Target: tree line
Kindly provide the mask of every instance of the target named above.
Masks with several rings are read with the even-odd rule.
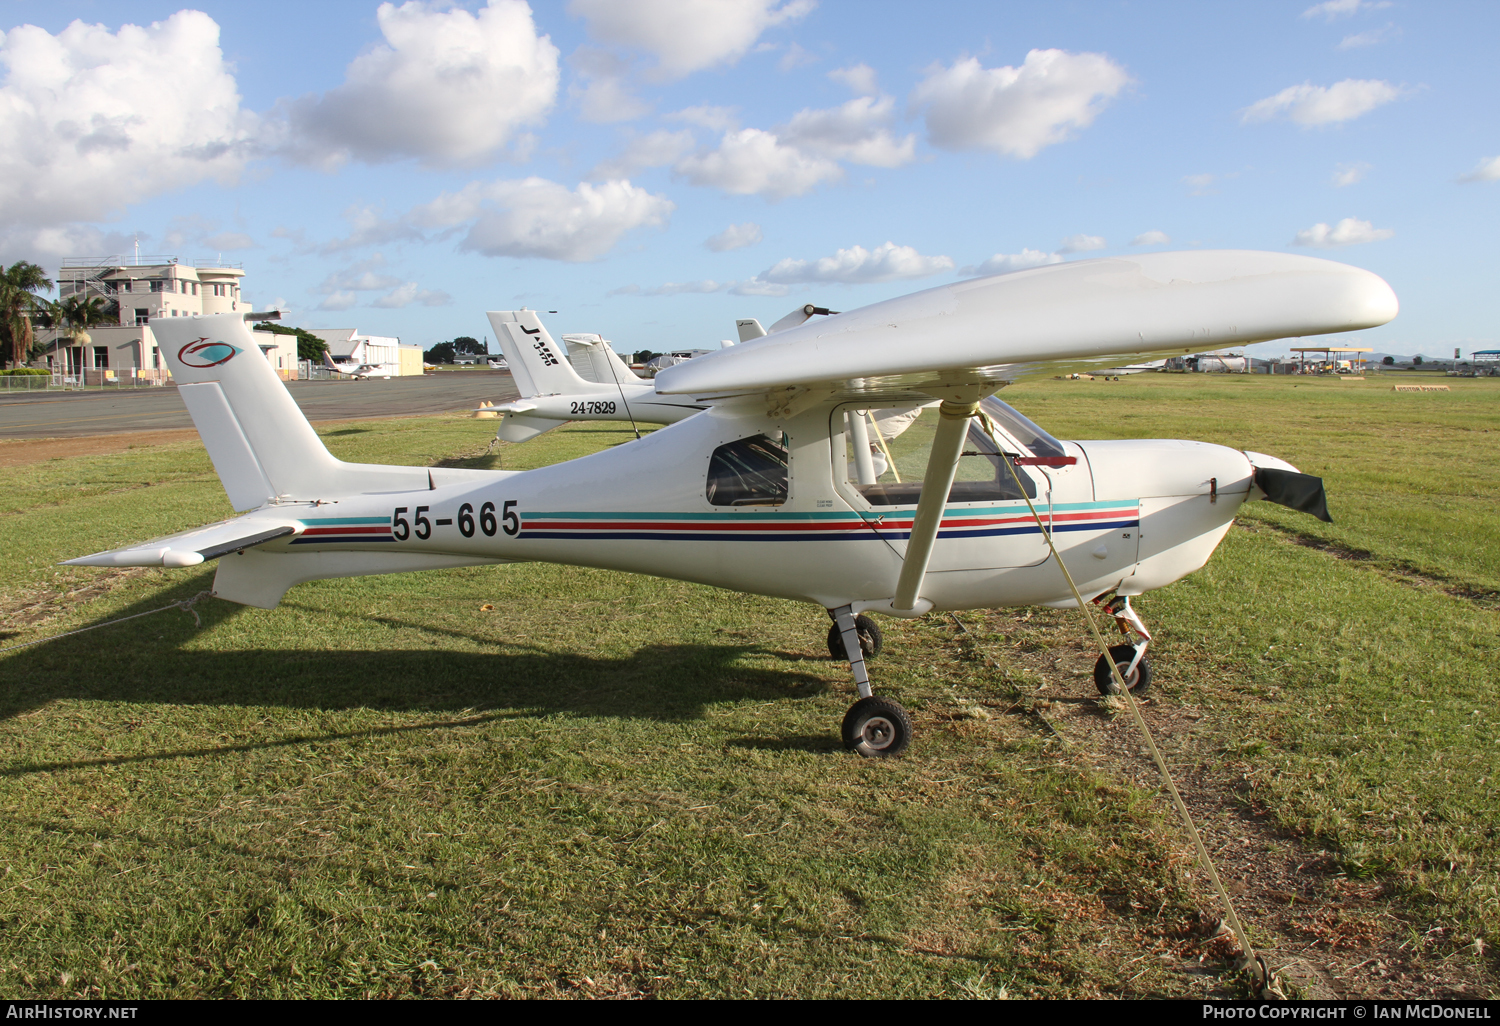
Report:
[[[423,353],[423,362],[431,364],[453,364],[458,355],[467,355],[484,356],[488,355],[488,349],[478,340],[464,335],[450,341],[437,344]]]

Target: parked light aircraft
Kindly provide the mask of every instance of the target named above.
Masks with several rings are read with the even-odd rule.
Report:
[[[341,363],[335,362],[325,350],[323,354],[323,366],[334,373],[342,376],[346,376],[356,380],[366,380],[377,376],[390,377],[389,371],[380,365]]]
[[[917,617],[929,611],[1026,605],[1074,606],[1048,538],[1085,599],[1103,603],[1139,640],[1109,653],[1129,687],[1145,686],[1147,633],[1129,599],[1177,580],[1205,564],[1244,501],[1264,498],[1327,517],[1321,482],[1274,458],[1200,442],[1160,440],[1059,442],[992,396],[1017,374],[1119,363],[1119,359],[1367,328],[1389,322],[1399,307],[1390,286],[1369,271],[1301,255],[1222,251],[1152,254],[1065,263],[950,284],[811,322],[670,368],[654,383],[658,401],[692,402],[707,411],[603,453],[525,472],[349,464],[328,453],[268,363],[260,358],[242,314],[159,322],[161,349],[238,516],[203,528],[69,561],[88,566],[190,566],[219,558],[213,593],[232,602],[272,609],[295,584],[317,579],[525,561],[545,561],[650,574],[816,604],[828,609],[860,697],[843,720],[844,743],[867,756],[898,755],[910,742],[911,720],[898,704],[871,692],[858,614]],[[920,480],[869,482],[868,467],[850,474],[850,409],[909,408],[940,400]],[[540,325],[520,314],[496,324],[511,341],[543,341]]]
[[[499,338],[522,372],[513,375],[522,394],[519,400],[484,409],[502,414],[496,437],[502,441],[523,442],[570,420],[628,420],[633,423],[671,424],[705,408],[701,403],[661,402],[653,384],[635,374],[606,340],[596,334],[564,334],[561,339],[567,347],[567,363],[557,361],[558,348],[534,310],[490,312],[489,316]],[[890,441],[913,423],[920,410],[893,409],[853,414],[867,419],[872,466],[877,477],[887,469],[887,455],[882,441]],[[773,332],[800,325],[816,313],[829,314],[827,310],[807,304],[772,325]],[[736,322],[742,339],[768,335],[754,318]],[[518,323],[523,316],[528,325],[518,328],[528,342],[514,343],[515,329],[501,326]],[[544,394],[538,390],[548,388],[575,389],[592,387],[593,391]],[[566,419],[539,416],[539,411],[570,413]],[[705,355],[712,350],[698,350],[694,355]]]
[[[670,424],[705,409],[703,404],[659,395],[649,379],[636,375],[600,334],[563,334],[567,358],[541,323],[538,312],[524,309],[517,311],[494,311],[487,313],[506,358],[522,398],[485,409],[500,412],[502,419],[495,436],[502,441],[524,442],[571,420],[628,420],[635,423]],[[815,314],[829,314],[828,310],[806,304],[772,325],[771,333],[799,325]],[[754,319],[736,321],[741,339],[763,337],[769,333]],[[664,368],[713,350],[686,350],[666,355],[671,358]]]
[[[593,362],[591,375],[602,380],[590,380],[579,374],[542,324],[536,311],[523,309],[519,311],[492,311],[487,314],[522,398],[493,407],[503,416],[495,437],[508,442],[524,442],[571,420],[629,420],[663,424],[675,423],[705,409],[707,405],[691,398],[658,394],[653,383],[642,380],[629,371],[601,338],[598,346],[609,353]],[[579,341],[599,336],[571,336]]]

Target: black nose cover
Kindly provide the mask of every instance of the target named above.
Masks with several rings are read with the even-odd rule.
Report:
[[[1310,475],[1289,471],[1256,467],[1254,474],[1254,483],[1263,492],[1269,501],[1312,515],[1321,521],[1332,523],[1331,517],[1328,512],[1323,480]]]

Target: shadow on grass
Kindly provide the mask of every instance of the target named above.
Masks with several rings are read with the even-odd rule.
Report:
[[[839,738],[832,734],[818,734],[775,737],[747,737],[732,739],[726,743],[731,747],[768,751],[802,751],[820,753],[843,751],[843,746]]]
[[[242,614],[244,607],[209,598],[196,606],[203,628],[196,627],[191,614],[177,610],[39,644],[0,659],[0,718],[14,717],[57,699],[176,705],[263,706],[314,709],[360,708],[481,714],[489,710],[522,710],[533,715],[560,713],[680,722],[700,718],[709,704],[742,700],[806,699],[822,692],[827,683],[817,675],[745,665],[742,656],[763,651],[756,645],[647,645],[624,657],[594,656],[506,640],[497,641],[437,627],[425,628],[430,633],[486,643],[491,652],[420,649],[325,650],[258,648],[213,651],[190,646],[201,634]],[[204,574],[85,627],[152,610],[192,596],[211,584]],[[422,627],[393,618],[377,618],[392,625]]]
[[[516,718],[526,714],[519,712],[497,712],[483,715],[361,730],[298,735],[268,741],[156,752],[127,756],[105,757],[48,763],[25,763],[0,769],[0,777],[17,776],[96,766],[117,765],[219,756],[225,754],[392,735],[404,733],[476,726],[500,720]]]

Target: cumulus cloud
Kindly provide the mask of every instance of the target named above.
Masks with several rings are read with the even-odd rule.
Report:
[[[655,77],[665,80],[676,79],[705,68],[737,62],[768,28],[804,17],[816,5],[810,0],[792,0],[779,4],[774,0],[571,0],[569,12],[585,19],[590,36],[605,44],[645,51],[656,57]]]
[[[1500,156],[1485,158],[1470,172],[1459,177],[1458,181],[1463,183],[1484,182],[1490,182],[1500,180]]]
[[[440,290],[424,290],[415,282],[406,282],[389,293],[371,303],[372,308],[399,309],[415,303],[431,307],[451,304],[453,298],[447,293]]]
[[[1220,176],[1210,173],[1202,173],[1182,177],[1182,182],[1188,186],[1190,194],[1196,196],[1214,195],[1218,191],[1212,187],[1218,182]],[[1222,177],[1229,178],[1236,177],[1236,175],[1226,175]]]
[[[1327,0],[1305,10],[1301,16],[1306,19],[1321,17],[1330,22],[1353,15],[1361,10],[1383,9],[1392,6],[1390,0]]]
[[[722,106],[698,105],[665,115],[665,119],[684,122],[720,132],[739,128],[738,108]]]
[[[1346,187],[1357,183],[1363,179],[1365,175],[1370,169],[1370,165],[1363,163],[1354,163],[1350,164],[1339,164],[1332,176],[1332,180],[1335,187]]]
[[[710,279],[684,283],[668,282],[660,286],[643,289],[638,284],[630,284],[609,291],[606,295],[613,297],[625,295],[648,297],[653,297],[724,292],[740,296],[778,297],[787,295],[790,291],[789,286],[763,281],[758,275],[746,280],[719,282]]]
[[[961,268],[959,273],[965,277],[984,276],[1012,272],[1038,266],[1060,263],[1064,259],[1059,253],[1049,253],[1024,247],[1020,254],[996,254],[979,264]]]
[[[723,291],[734,283],[721,283],[710,279],[692,282],[680,283],[669,282],[640,292],[648,296],[668,296],[688,293],[701,294]]]
[[[329,295],[314,309],[328,311],[340,311],[347,310],[355,306],[358,301],[357,295],[351,291],[339,291]]]
[[[734,224],[707,239],[704,244],[709,249],[715,252],[722,252],[742,248],[759,243],[762,239],[762,230],[758,224],[751,222]]]
[[[783,144],[776,135],[759,129],[748,128],[724,134],[717,148],[685,156],[673,168],[692,184],[719,188],[728,193],[738,195],[760,194],[774,200],[805,194],[821,182],[840,180],[845,172],[833,159],[805,153],[795,147]]]
[[[0,208],[9,231],[43,250],[62,223],[110,219],[131,203],[210,179],[229,184],[238,175],[251,151],[258,124],[254,115],[241,109],[236,81],[219,48],[219,26],[204,13],[185,10],[145,27],[124,25],[116,32],[77,20],[55,35],[27,24],[0,35],[0,63],[7,69],[0,91]]]
[[[850,67],[841,68],[828,72],[827,77],[844,85],[858,96],[872,96],[878,93],[876,72],[866,64],[861,63]]]
[[[1283,117],[1305,127],[1338,123],[1356,118],[1400,97],[1404,90],[1385,81],[1347,79],[1328,87],[1314,86],[1309,83],[1288,87],[1275,95],[1261,100],[1242,111],[1241,123],[1262,122]]]
[[[580,79],[569,87],[569,96],[578,105],[581,119],[593,123],[608,124],[636,119],[650,112],[651,106],[628,91],[624,80],[629,71],[629,62],[606,50],[582,45],[567,59]]]
[[[1102,249],[1107,247],[1107,241],[1102,237],[1077,234],[1063,239],[1057,253],[1068,254]]]
[[[1353,34],[1344,37],[1338,45],[1337,49],[1344,50],[1359,48],[1375,45],[1400,35],[1400,30],[1393,24],[1388,24],[1384,27]]]
[[[898,141],[888,128],[893,116],[894,100],[890,97],[862,96],[830,109],[800,111],[777,134],[789,144],[805,152],[853,163],[883,167],[896,167],[915,160],[915,135],[909,135]]]
[[[574,191],[544,178],[471,183],[457,193],[447,193],[409,213],[408,222],[421,227],[444,229],[467,224],[469,228],[459,248],[492,256],[535,257],[571,262],[599,260],[629,232],[640,227],[666,225],[676,204],[622,179],[595,184],[581,183]]]
[[[789,72],[797,68],[817,63],[818,58],[795,42],[788,46],[786,51],[778,62],[778,71]]]
[[[785,296],[791,291],[786,285],[764,281],[757,275],[749,279],[737,282],[728,289],[729,293],[737,296],[768,297],[774,298]]]
[[[923,256],[910,246],[898,246],[888,241],[871,251],[857,245],[846,249],[839,249],[833,256],[811,261],[788,258],[781,260],[758,276],[763,281],[776,284],[793,284],[815,282],[855,284],[874,283],[921,278],[955,269],[954,261],[946,256]]]
[[[895,114],[893,98],[859,97],[834,108],[801,110],[788,123],[769,130],[750,128],[726,131],[716,148],[701,150],[676,161],[674,171],[693,184],[716,187],[734,195],[759,194],[773,200],[805,194],[823,182],[841,181],[845,173],[839,161],[882,167],[896,167],[915,160],[915,135],[896,138],[889,127]],[[721,112],[722,108],[697,109],[693,116]]]
[[[46,227],[23,226],[16,228],[0,227],[0,262],[22,259],[45,263],[50,260],[89,254],[121,254],[129,252],[137,241],[145,251],[152,237],[146,233],[130,233],[104,230],[94,225],[66,224]]]
[[[445,193],[398,216],[388,218],[369,208],[354,207],[344,213],[355,225],[350,235],[319,247],[324,254],[393,241],[429,241],[464,232],[458,248],[493,256],[535,257],[580,263],[600,258],[636,227],[666,225],[676,204],[624,180],[580,184],[575,190],[542,178],[532,177],[520,180],[475,181],[454,192]]]
[[[191,245],[214,251],[230,251],[259,248],[259,244],[248,234],[241,232],[218,231],[219,222],[195,214],[173,217],[163,238],[163,243],[172,251]]]
[[[673,132],[666,130],[658,130],[647,135],[632,138],[620,155],[602,162],[589,172],[586,177],[594,181],[628,178],[642,169],[670,165],[694,147],[694,137],[690,131],[684,130]]]
[[[342,213],[351,226],[350,234],[345,237],[331,240],[318,247],[320,253],[327,255],[372,245],[383,245],[395,242],[423,240],[422,232],[416,227],[398,218],[386,218],[375,207],[352,205]]]
[[[285,148],[292,157],[331,167],[352,157],[374,162],[416,157],[431,165],[474,162],[513,142],[527,142],[516,134],[523,126],[540,124],[555,102],[559,80],[558,50],[545,35],[538,36],[529,6],[522,0],[492,0],[476,14],[440,2],[381,3],[375,15],[384,40],[348,64],[343,84],[326,93],[301,97],[285,106],[291,132]]]
[[[1159,230],[1151,230],[1135,236],[1131,242],[1131,246],[1170,244],[1171,239],[1166,233]]]
[[[983,68],[975,57],[959,60],[949,67],[935,65],[910,96],[912,108],[923,108],[929,140],[941,149],[985,149],[1020,159],[1029,159],[1043,148],[1066,140],[1076,130],[1086,128],[1130,80],[1125,70],[1101,53],[1071,53],[1055,49],[1030,51],[1021,67]]]
[[[384,254],[376,253],[371,258],[354,264],[343,270],[330,273],[314,291],[331,295],[342,292],[361,291],[381,291],[391,289],[401,284],[401,279],[388,274],[378,273],[386,264]]]
[[[248,234],[241,232],[223,232],[203,238],[201,243],[204,247],[216,251],[233,251],[258,248],[259,244]]]
[[[1377,241],[1393,237],[1394,231],[1390,229],[1375,229],[1370,222],[1350,217],[1341,220],[1331,227],[1325,223],[1320,223],[1297,233],[1291,245],[1316,248],[1331,248]]]

